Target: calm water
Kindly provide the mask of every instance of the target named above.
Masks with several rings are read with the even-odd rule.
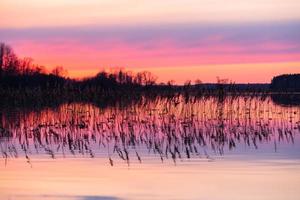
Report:
[[[91,104],[65,104],[55,108],[47,108],[36,111],[25,109],[1,110],[0,143],[2,158],[0,162],[0,199],[79,199],[83,200],[114,199],[242,199],[299,199],[300,192],[300,106],[283,106],[275,104],[270,98],[250,97],[229,98],[222,100],[215,98],[189,99],[182,97],[174,98],[159,98],[152,100],[145,99],[138,103],[125,106],[117,105],[113,107],[101,108]]]

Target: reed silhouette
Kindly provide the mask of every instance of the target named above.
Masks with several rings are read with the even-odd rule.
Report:
[[[190,97],[187,101],[183,94],[171,97],[164,97],[158,96],[152,99],[143,98],[133,104],[127,105],[118,104],[104,108],[100,108],[92,104],[78,103],[64,104],[55,109],[51,108],[32,112],[23,111],[15,112],[6,112],[2,114],[0,130],[0,144],[2,156],[6,161],[12,158],[24,156],[30,165],[36,156],[48,155],[52,159],[57,158],[75,156],[95,158],[96,157],[107,157],[109,164],[113,166],[116,160],[123,161],[128,165],[132,162],[140,162],[150,159],[157,159],[163,162],[167,159],[171,159],[175,164],[179,161],[189,159],[212,161],[229,151],[233,151],[241,145],[257,149],[262,144],[271,144],[276,152],[278,143],[293,143],[300,131],[300,112],[299,107],[282,107],[273,103],[269,97],[262,99],[258,97],[228,97],[224,99],[216,97],[204,97],[200,98]]]
[[[32,158],[41,154],[46,154],[51,158],[82,155],[93,158],[105,154],[110,165],[115,165],[115,159],[119,158],[129,165],[132,161],[141,162],[147,157],[157,157],[163,162],[167,159],[172,159],[174,163],[184,159],[201,159],[212,161],[216,155],[221,156],[227,151],[233,150],[242,143],[250,147],[259,148],[259,144],[273,142],[275,151],[279,142],[289,142],[293,143],[295,135],[299,133],[300,126],[299,95],[293,91],[298,91],[299,76],[295,75],[278,77],[274,78],[271,84],[237,84],[218,78],[215,84],[205,84],[198,80],[193,85],[190,80],[181,86],[170,81],[166,84],[156,84],[156,77],[149,72],[142,72],[135,74],[122,70],[117,70],[110,73],[103,71],[94,76],[80,80],[71,79],[67,77],[67,73],[60,65],[48,73],[43,66],[34,65],[31,58],[19,59],[10,47],[1,42],[0,49],[0,149],[6,164],[8,159],[23,156],[32,167]],[[283,80],[284,86],[289,86],[287,90],[280,86]],[[272,102],[287,106],[282,108]]]

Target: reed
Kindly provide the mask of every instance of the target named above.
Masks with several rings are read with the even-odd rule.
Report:
[[[121,160],[129,165],[132,162],[145,162],[149,156],[154,157],[163,161],[170,159],[175,163],[182,160],[195,159],[212,161],[241,145],[257,148],[263,143],[273,143],[275,152],[277,148],[277,144],[283,142],[294,143],[295,135],[300,133],[300,107],[284,107],[274,104],[269,97],[265,98],[258,96],[228,96],[224,99],[217,96],[189,96],[188,101],[186,96],[179,94],[170,96],[151,95],[151,98],[143,97],[133,103],[116,102],[114,106],[100,107],[96,104],[78,103],[71,103],[63,104],[56,108],[48,108],[36,111],[20,110],[14,113],[1,111],[0,142],[1,152],[6,164],[9,158],[24,156],[30,165],[36,156],[44,154],[53,159],[70,156],[81,156],[93,158],[107,155],[111,166],[115,165],[116,160]]]

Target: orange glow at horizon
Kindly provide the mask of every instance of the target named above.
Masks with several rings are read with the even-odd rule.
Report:
[[[188,80],[192,81],[199,79],[203,82],[210,83],[217,81],[216,77],[225,78],[237,83],[269,83],[273,76],[289,73],[300,73],[300,53],[284,53],[284,48],[291,48],[286,45],[281,45],[276,43],[265,45],[260,48],[283,49],[283,53],[275,54],[262,53],[264,54],[240,53],[244,50],[239,46],[234,45],[212,46],[204,50],[197,48],[193,49],[181,50],[170,45],[159,44],[159,48],[152,50],[139,50],[127,44],[121,44],[117,43],[112,49],[99,50],[89,46],[82,46],[76,47],[76,44],[63,44],[58,47],[49,46],[42,44],[33,44],[25,42],[16,44],[16,53],[21,56],[32,55],[36,64],[44,65],[49,70],[57,66],[62,66],[68,71],[68,75],[73,78],[81,78],[94,76],[99,72],[103,70],[117,69],[121,68],[132,72],[149,71],[158,77],[157,83],[174,80],[176,84],[182,84]],[[215,50],[226,52],[221,54],[215,53]],[[30,53],[24,54],[29,51]]]
[[[120,68],[126,71],[131,71],[134,73],[145,71],[148,71],[154,74],[158,78],[156,83],[165,83],[172,80],[177,84],[182,84],[189,80],[193,82],[196,80],[200,80],[204,83],[212,83],[217,81],[217,77],[224,78],[236,83],[270,83],[271,79],[276,75],[285,74],[300,73],[300,62],[284,62],[280,63],[269,63],[235,64],[204,65],[196,66],[155,67],[141,68]],[[98,68],[100,69],[80,70],[69,70],[68,73],[69,76],[75,78],[79,78],[89,77],[93,76],[102,70],[109,70],[120,69],[118,68]],[[245,70],[240,70],[241,68],[245,68]]]
[[[78,0],[47,0],[43,1],[33,0],[22,1],[14,0],[1,0],[0,5],[0,35],[1,41],[11,45],[19,57],[30,57],[34,59],[34,63],[45,67],[49,70],[57,66],[63,66],[69,73],[71,77],[79,78],[95,75],[99,70],[119,67],[136,72],[147,70],[158,76],[158,82],[166,82],[174,79],[176,84],[181,84],[188,80],[200,79],[204,82],[215,82],[217,77],[226,78],[238,83],[269,83],[272,77],[279,74],[294,73],[300,73],[300,2],[296,0],[255,0],[251,1],[229,0],[212,1],[208,0],[188,0],[142,1],[129,0],[113,1],[105,0],[101,1],[95,0],[84,1]]]
[[[18,43],[12,45],[16,50],[17,55],[21,57],[33,57],[34,63],[45,66],[48,71],[57,66],[62,66],[68,71],[68,75],[73,78],[82,78],[96,75],[98,72],[105,69],[118,68],[135,72],[144,71],[149,71],[158,77],[157,83],[174,80],[176,84],[182,84],[188,80],[192,81],[199,79],[203,82],[216,82],[216,77],[225,78],[237,83],[269,83],[274,75],[290,73],[300,73],[300,52],[289,53],[284,50],[288,48],[298,48],[290,44],[271,43],[262,45],[262,47],[254,47],[260,50],[265,48],[267,53],[244,53],[243,51],[249,51],[250,47],[244,48],[238,45],[209,45],[209,47],[204,49],[199,48],[185,49],[179,49],[171,43],[169,44],[161,43],[155,49],[145,50],[130,46],[129,44],[115,43],[112,48],[97,49],[92,46],[86,46],[79,44],[67,43],[57,46],[24,42]],[[268,53],[269,49],[273,51],[282,51],[282,53]]]

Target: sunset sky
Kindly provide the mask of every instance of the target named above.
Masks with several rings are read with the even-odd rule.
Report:
[[[101,69],[120,67],[133,71],[149,70],[159,77],[158,82],[174,79],[176,83],[182,83],[186,80],[192,80],[199,79],[205,82],[215,82],[217,76],[230,79],[236,82],[269,82],[274,75],[285,73],[300,73],[300,0],[165,0],[161,1],[155,0],[53,0],[0,0],[0,41],[11,45],[20,57],[32,57],[35,63],[43,65],[50,69],[56,66],[64,66],[72,77],[90,76]]]

